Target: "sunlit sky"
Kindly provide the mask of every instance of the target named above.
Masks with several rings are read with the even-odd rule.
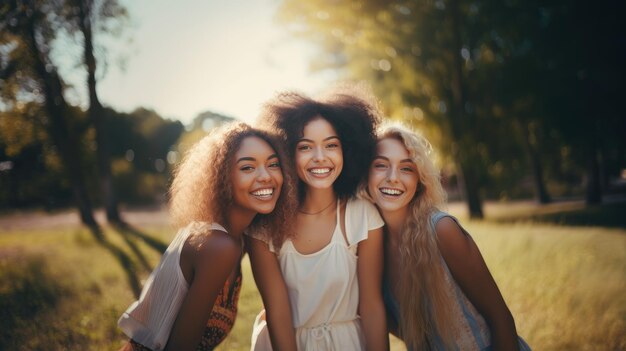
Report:
[[[140,106],[154,109],[163,117],[180,119],[184,123],[188,123],[199,113],[209,110],[251,122],[256,116],[262,103],[279,90],[295,89],[312,95],[325,88],[335,78],[332,72],[309,73],[309,65],[316,51],[310,44],[295,38],[286,31],[285,26],[276,23],[274,16],[279,2],[275,0],[230,0],[226,1],[208,0],[122,0],[130,12],[131,24],[125,34],[133,39],[130,44],[120,40],[126,59],[125,69],[114,64],[114,53],[109,54],[110,67],[99,83],[98,92],[103,103],[120,111],[128,112]]]

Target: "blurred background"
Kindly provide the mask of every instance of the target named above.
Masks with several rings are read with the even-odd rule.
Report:
[[[433,144],[452,212],[466,220],[515,317],[519,332],[537,350],[626,350],[626,120],[622,101],[626,76],[626,25],[621,17],[625,4],[606,0],[593,2],[514,0],[234,0],[230,1],[96,0],[2,0],[0,8],[0,350],[116,349],[124,339],[114,323],[139,292],[141,285],[174,234],[167,222],[167,190],[173,168],[187,149],[212,128],[236,119],[253,123],[263,102],[279,91],[295,89],[314,96],[340,81],[365,82],[380,100],[387,119],[403,121],[426,135]],[[248,349],[252,319],[261,306],[246,258],[243,263],[246,274],[237,327],[222,349]],[[394,338],[391,348],[401,350],[403,344]]]

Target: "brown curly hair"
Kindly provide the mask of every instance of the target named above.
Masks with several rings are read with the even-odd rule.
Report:
[[[277,94],[274,98],[265,103],[262,112],[257,121],[257,125],[261,128],[269,130],[281,136],[286,145],[288,154],[291,161],[295,160],[296,143],[303,137],[304,127],[312,120],[320,116],[331,124],[337,133],[342,145],[344,166],[341,173],[333,185],[334,190],[340,198],[344,198],[354,196],[358,185],[368,173],[369,165],[375,153],[376,138],[375,131],[381,119],[381,114],[377,101],[365,86],[359,85],[340,85],[327,92],[322,98],[314,99],[300,93],[290,91]],[[300,201],[304,196],[304,186],[299,180],[298,192]]]
[[[294,222],[297,205],[295,180],[288,170],[293,168],[281,142],[273,135],[268,132],[253,128],[245,123],[235,122],[215,129],[208,135],[192,146],[176,169],[170,189],[170,217],[173,225],[178,229],[184,227],[193,222],[214,222],[222,224],[226,223],[227,212],[232,203],[232,181],[229,170],[233,167],[234,157],[244,139],[254,136],[266,141],[277,153],[283,174],[283,186],[275,208],[271,215],[256,214],[249,230],[261,231],[276,243],[281,243],[284,235],[291,232],[284,226]]]

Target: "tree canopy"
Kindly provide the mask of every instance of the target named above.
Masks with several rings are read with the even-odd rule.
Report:
[[[598,201],[601,193],[600,173],[616,177],[626,164],[623,153],[616,148],[624,149],[624,119],[621,115],[617,93],[624,74],[625,50],[624,24],[616,15],[619,6],[607,1],[589,7],[567,1],[550,2],[511,0],[414,0],[382,1],[314,0],[310,1],[282,0],[278,18],[296,36],[317,43],[321,51],[311,62],[312,70],[331,69],[340,71],[346,79],[368,81],[385,106],[390,118],[400,119],[424,131],[453,165],[472,216],[482,217],[481,199],[486,196],[500,198],[524,195],[524,184],[534,184],[529,189],[541,203],[549,201],[548,188],[562,196],[568,194],[568,190],[549,184],[585,183],[588,202]],[[602,187],[608,189],[608,180]]]

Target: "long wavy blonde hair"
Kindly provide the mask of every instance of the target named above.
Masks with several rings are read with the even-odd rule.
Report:
[[[420,134],[398,123],[385,123],[377,131],[378,140],[390,138],[400,141],[408,151],[411,159],[416,165],[419,178],[416,194],[408,205],[409,209],[407,217],[400,233],[399,256],[401,269],[398,290],[399,305],[402,306],[402,317],[399,323],[400,336],[411,349],[429,349],[430,342],[438,335],[448,348],[451,341],[453,325],[451,309],[452,301],[448,291],[442,259],[437,244],[437,236],[431,224],[431,215],[446,204],[446,194],[440,182],[440,173],[433,163],[431,144]],[[370,199],[366,185],[361,187],[360,195]]]
[[[233,200],[231,172],[234,156],[244,139],[248,137],[258,137],[267,142],[277,154],[283,170],[283,186],[274,211],[268,215],[257,214],[251,225],[251,230],[261,230],[272,235],[269,239],[279,243],[292,233],[288,226],[294,222],[297,205],[297,186],[291,172],[287,171],[292,167],[282,144],[274,135],[251,127],[245,123],[235,122],[216,129],[192,146],[175,170],[170,190],[170,217],[173,225],[178,229],[186,226],[192,222],[216,222],[222,224],[226,222],[227,212]]]

